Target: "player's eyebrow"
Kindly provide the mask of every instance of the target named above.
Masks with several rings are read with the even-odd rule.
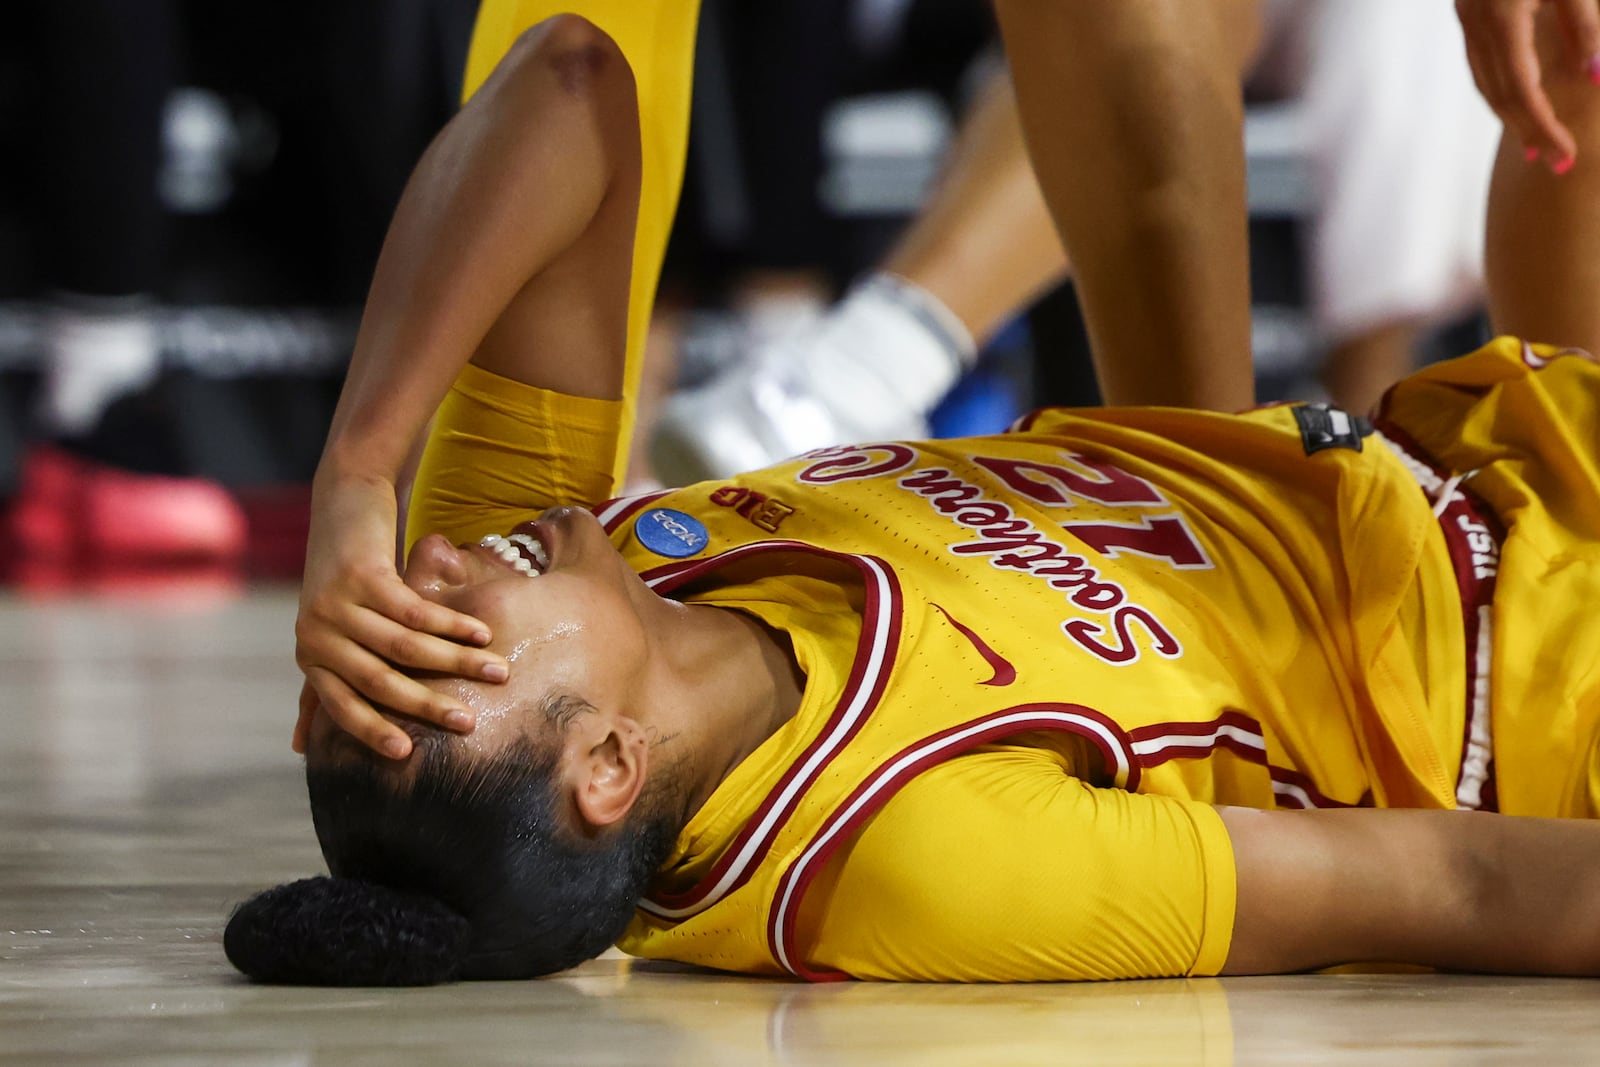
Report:
[[[584,712],[594,710],[593,705],[582,697],[568,691],[557,690],[546,693],[540,701],[540,710],[546,719],[560,728],[564,728]]]

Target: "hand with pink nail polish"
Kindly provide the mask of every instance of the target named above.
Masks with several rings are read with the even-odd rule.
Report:
[[[1555,175],[1566,174],[1574,165],[1578,149],[1571,130],[1558,117],[1545,86],[1552,77],[1581,75],[1600,85],[1600,0],[1456,0],[1469,60],[1479,90],[1513,135],[1519,138],[1530,163],[1542,159]],[[1558,21],[1564,41],[1565,59],[1552,62],[1548,50],[1541,56],[1538,26],[1541,18]]]

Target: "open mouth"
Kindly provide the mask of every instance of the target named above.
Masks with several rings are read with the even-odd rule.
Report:
[[[479,542],[479,546],[487,550],[512,570],[530,577],[537,577],[549,568],[549,554],[542,542],[532,534],[519,532],[504,536],[496,534],[487,535]]]

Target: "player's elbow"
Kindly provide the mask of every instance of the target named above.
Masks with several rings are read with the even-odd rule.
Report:
[[[628,76],[627,62],[615,41],[596,24],[577,14],[561,14],[542,21],[524,31],[508,52],[504,63],[511,71],[543,77],[553,73],[563,90],[576,97],[591,95],[605,85]]]

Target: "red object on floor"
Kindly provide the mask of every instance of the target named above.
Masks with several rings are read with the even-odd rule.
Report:
[[[85,465],[80,500],[84,540],[97,552],[114,559],[227,561],[242,559],[247,537],[247,523],[243,510],[223,486],[199,479],[138,475],[106,467]]]
[[[65,562],[72,557],[76,548],[76,536],[73,525],[79,475],[77,461],[67,454],[54,449],[36,449],[27,456],[22,467],[19,492],[12,508],[10,519],[10,536],[13,560],[16,564]]]
[[[242,488],[236,493],[248,521],[249,533],[244,568],[251,579],[299,581],[303,572],[311,509],[311,487],[307,484],[281,484]]]
[[[53,589],[102,584],[115,574],[133,572],[147,576],[167,571],[177,574],[197,567],[211,573],[240,573],[248,538],[247,517],[237,501],[221,485],[200,479],[137,474],[85,460],[55,448],[36,448],[23,463],[20,490],[10,515],[11,580],[30,589]]]

